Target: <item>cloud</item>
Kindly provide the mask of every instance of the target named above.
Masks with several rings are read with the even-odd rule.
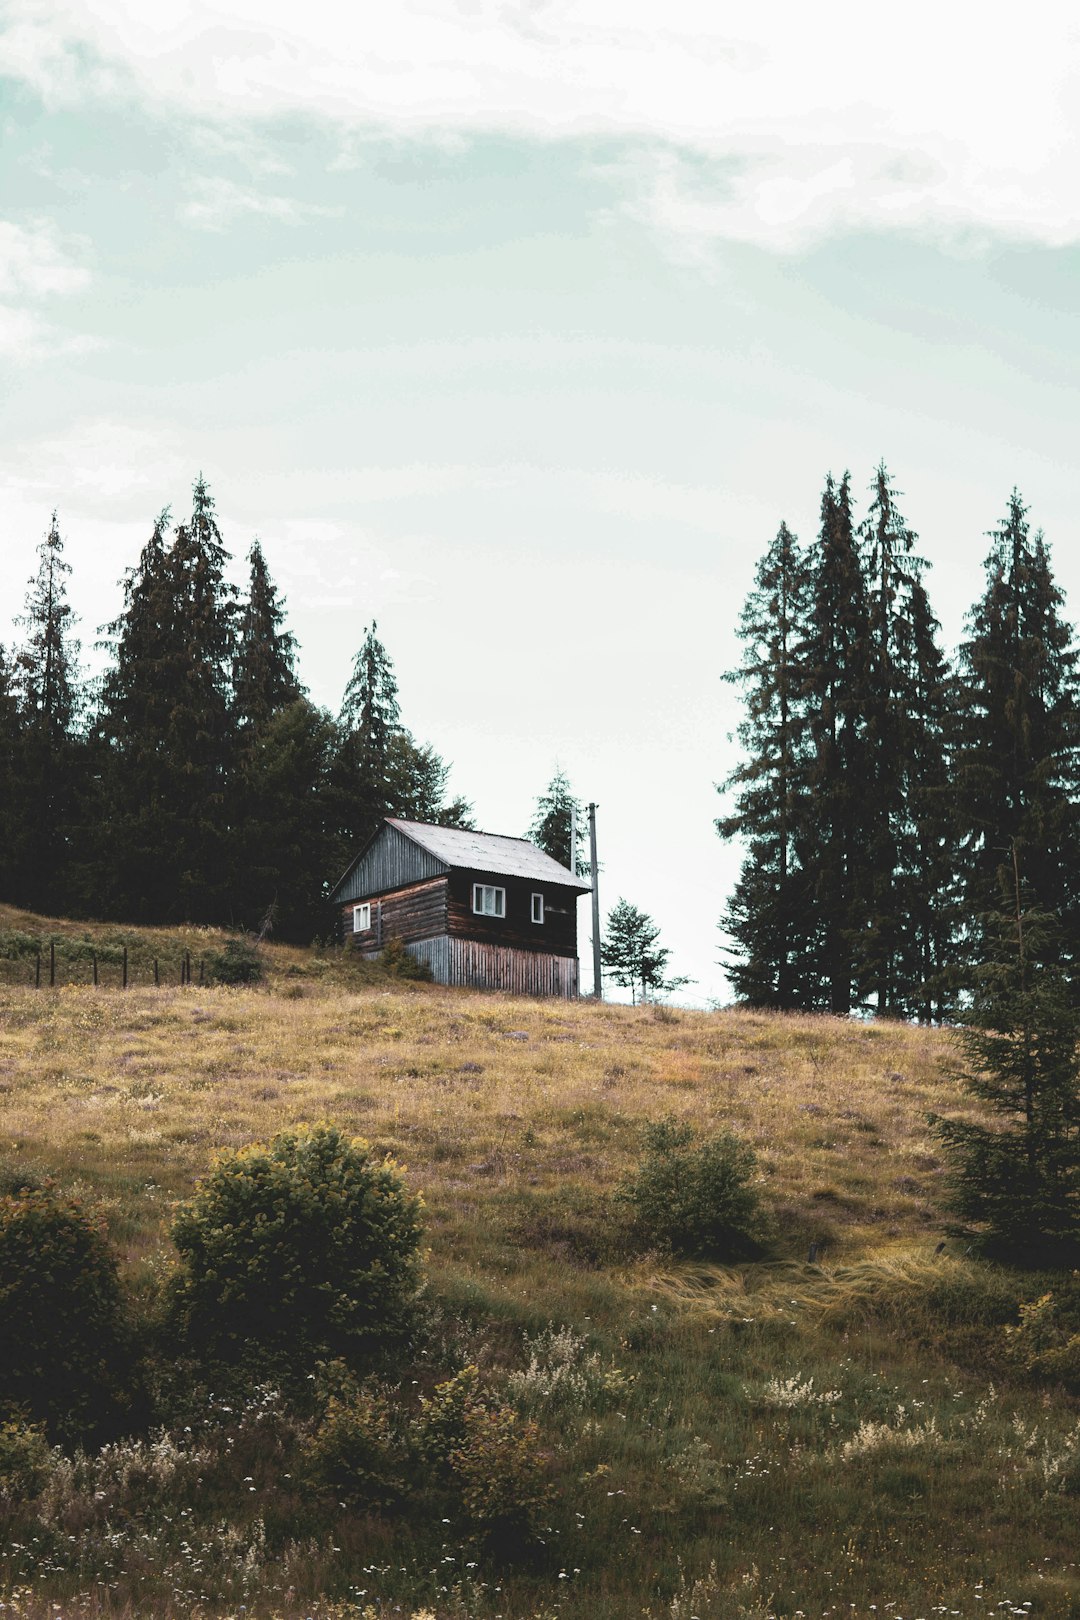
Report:
[[[1001,236],[1056,245],[1080,239],[1080,13],[1056,0],[1030,0],[1020,21],[932,0],[910,0],[902,15],[849,0],[779,0],[769,7],[718,7],[703,0],[398,0],[391,6],[342,8],[336,0],[157,0],[10,0],[0,64],[54,100],[126,89],[127,94],[219,124],[299,113],[339,123],[346,151],[358,134],[466,138],[497,132],[531,139],[601,141],[621,147],[620,188],[625,207],[690,257],[717,240],[737,239],[786,252],[838,231],[867,227]]]
[[[313,204],[288,195],[269,194],[251,186],[246,186],[222,177],[201,177],[192,184],[188,201],[181,212],[189,223],[205,229],[218,231],[227,229],[230,224],[244,217],[260,217],[291,225],[313,216],[333,216],[341,214],[341,209]]]
[[[62,330],[47,319],[36,306],[43,299],[77,293],[89,284],[89,271],[73,261],[48,222],[36,220],[24,225],[0,219],[0,353],[13,360],[28,360],[52,354],[85,352],[96,346],[96,339]]]

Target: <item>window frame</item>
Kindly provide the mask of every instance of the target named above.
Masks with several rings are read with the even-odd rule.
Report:
[[[504,920],[506,915],[506,889],[496,885],[472,882],[472,910],[474,915],[494,918],[498,920]],[[494,897],[491,909],[484,902],[487,895]]]
[[[353,904],[353,934],[370,931],[372,925],[371,920],[371,902]],[[362,913],[366,913],[366,922],[360,923],[359,918]]]
[[[543,892],[532,892],[531,897],[531,920],[533,924],[543,925],[545,921],[545,898]]]

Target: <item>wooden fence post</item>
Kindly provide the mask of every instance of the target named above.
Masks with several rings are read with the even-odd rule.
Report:
[[[36,988],[40,987],[41,979],[41,950],[39,945],[36,950],[35,977],[34,983]]]
[[[158,958],[155,956],[153,965],[154,967],[154,982],[156,987],[158,987],[160,983],[159,972],[159,965]]]
[[[50,987],[55,987],[55,941],[50,941]]]
[[[98,971],[98,960],[96,950],[92,954],[93,985],[97,987],[99,982]]]
[[[126,990],[128,986],[128,949],[126,945],[123,948],[122,971],[122,988]]]

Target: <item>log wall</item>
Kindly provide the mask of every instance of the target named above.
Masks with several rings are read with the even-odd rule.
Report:
[[[441,876],[429,881],[415,884],[383,898],[371,900],[371,928],[359,933],[353,931],[353,902],[343,907],[344,933],[346,942],[366,953],[377,951],[393,937],[407,943],[447,933],[447,877]]]

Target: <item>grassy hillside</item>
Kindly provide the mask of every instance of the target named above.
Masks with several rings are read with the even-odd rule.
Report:
[[[148,1309],[170,1262],[169,1216],[215,1153],[304,1120],[330,1119],[399,1157],[428,1204],[429,1284],[422,1346],[396,1372],[400,1402],[469,1363],[536,1423],[553,1494],[539,1543],[509,1560],[453,1525],[422,1525],[404,1513],[362,1511],[304,1492],[290,1463],[304,1430],[265,1389],[230,1411],[202,1390],[203,1411],[150,1444],[132,1442],[56,1474],[31,1518],[0,1496],[0,1572],[13,1614],[379,1615],[669,1617],[980,1614],[989,1611],[1080,1615],[1080,1403],[1053,1379],[1037,1378],[1017,1352],[1018,1305],[1069,1281],[1023,1277],[971,1259],[944,1210],[943,1169],[925,1115],[960,1107],[946,1033],[824,1019],[520,1001],[420,986],[356,983],[337,957],[269,947],[270,981],[254,989],[0,985],[0,1174],[50,1176],[104,1211],[133,1295]],[[614,1192],[640,1158],[642,1125],[669,1115],[739,1132],[756,1150],[773,1231],[765,1258],[737,1267],[682,1263],[636,1247]],[[142,957],[192,946],[140,936]],[[53,927],[1,913],[8,934]]]

